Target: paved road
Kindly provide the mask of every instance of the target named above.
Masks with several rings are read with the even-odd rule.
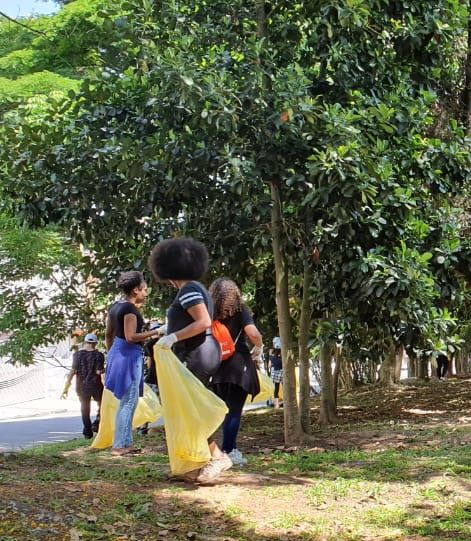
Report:
[[[81,418],[74,409],[74,403],[70,411],[55,412],[48,415],[38,416],[41,410],[30,409],[32,415],[26,418],[0,419],[0,452],[11,452],[44,444],[61,442],[76,438],[82,438],[82,423]],[[244,409],[248,410],[257,409],[265,404],[251,404]],[[162,425],[162,419],[159,419],[154,425]],[[25,414],[29,410],[24,410]]]
[[[32,447],[46,443],[61,442],[82,436],[82,424],[80,416],[57,415],[49,417],[11,420],[5,421],[0,421],[0,452],[7,452]]]

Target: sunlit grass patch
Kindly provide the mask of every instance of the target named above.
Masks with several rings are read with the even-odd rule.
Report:
[[[462,541],[469,541],[471,537],[471,504],[460,503],[451,508],[446,506],[446,500],[442,499],[442,505],[438,504],[426,514],[412,508],[397,506],[371,509],[362,514],[362,520],[365,526],[369,525],[381,528],[383,530],[390,529],[407,536],[418,535],[430,538],[434,541],[449,539],[456,539]]]
[[[247,510],[237,505],[233,504],[232,504],[228,506],[224,509],[224,514],[230,518],[239,518],[244,516],[247,512]]]
[[[425,536],[429,536],[435,539],[442,535],[446,535],[447,538],[450,538],[469,541],[471,538],[471,503],[459,503],[450,509],[436,510],[439,516],[428,518],[419,518],[415,522],[411,520],[407,522],[407,531],[413,533],[418,533]]]
[[[26,449],[19,452],[18,455],[26,457],[31,456],[31,457],[46,456],[56,456],[61,453],[78,449],[82,449],[90,448],[90,441],[83,438],[78,438],[62,442],[39,445],[32,448]]]
[[[284,530],[302,526],[306,526],[310,520],[308,515],[305,515],[301,512],[287,511],[283,511],[278,514],[276,518],[272,523],[272,526],[275,528]]]
[[[380,506],[366,511],[362,516],[368,523],[377,526],[392,528],[402,525],[408,517],[407,511],[403,507],[395,506],[388,507],[384,506]]]
[[[315,481],[314,486],[313,486],[307,490],[307,496],[310,503],[316,506],[320,505],[330,500],[336,500],[344,497],[353,492],[357,491],[362,484],[361,480],[351,479],[337,478],[333,480],[325,479]]]

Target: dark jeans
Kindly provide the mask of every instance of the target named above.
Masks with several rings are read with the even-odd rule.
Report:
[[[449,361],[444,359],[437,359],[437,377],[440,379],[445,377],[448,371]]]
[[[242,412],[247,396],[247,392],[243,390],[240,386],[230,383],[218,383],[211,387],[214,391],[226,404],[229,410],[223,422],[223,439],[222,450],[229,453],[237,447],[236,442],[237,436],[239,431]]]
[[[98,412],[95,420],[93,424],[96,425],[96,430],[97,432],[100,418],[100,408],[103,391],[103,387],[96,387],[98,388],[86,389],[82,389],[77,392],[81,405],[81,413],[83,425],[83,433],[85,437],[91,438],[93,435],[92,421],[90,416],[91,410],[91,399],[95,400],[98,404]]]
[[[274,398],[279,398],[279,396],[280,382],[275,382],[274,385]]]

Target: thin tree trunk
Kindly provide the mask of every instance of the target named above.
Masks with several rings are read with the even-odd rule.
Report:
[[[423,380],[425,380],[428,374],[427,373],[428,360],[426,356],[421,356],[418,360],[418,371],[417,375],[418,379]]]
[[[401,376],[403,357],[404,352],[404,348],[402,344],[397,344],[395,350],[395,356],[394,379],[394,383],[399,383]]]
[[[337,346],[335,350],[335,366],[333,374],[334,397],[335,401],[335,406],[337,409],[338,386],[341,367],[343,363],[343,359],[342,348]]]
[[[332,360],[333,346],[329,341],[321,344],[320,352],[321,370],[321,403],[319,421],[320,424],[332,424],[338,422],[336,400],[334,394],[334,381],[332,371]]]
[[[266,23],[265,4],[265,0],[255,0],[256,21],[257,23],[257,37],[261,38],[265,37],[266,33]]]
[[[303,286],[302,299],[299,324],[299,337],[298,341],[299,349],[299,374],[300,396],[300,418],[302,430],[309,435],[311,431],[310,408],[310,363],[308,343],[309,341],[309,330],[311,318],[310,288],[312,280],[312,268],[309,262],[305,261],[304,265]]]
[[[275,272],[277,316],[282,348],[283,370],[284,437],[286,446],[296,445],[301,441],[302,431],[296,393],[295,358],[295,354],[293,346],[291,320],[289,307],[288,270],[286,255],[283,244],[282,210],[279,186],[277,179],[269,181],[270,187],[272,204],[271,211],[271,230]],[[265,0],[255,0],[257,35],[260,40],[266,38],[266,23]],[[271,80],[261,71],[265,86],[268,90],[271,86]],[[259,56],[257,60],[257,66],[262,67],[262,60]],[[260,53],[264,48],[262,43]]]
[[[467,50],[467,54],[465,64],[465,87],[463,93],[463,106],[464,110],[463,112],[464,120],[467,130],[467,134],[471,136],[471,0],[468,3],[468,29]]]
[[[389,347],[388,348],[383,358],[380,369],[380,383],[387,386],[395,383],[395,376],[396,354],[396,348],[393,340],[390,337],[387,341]]]
[[[417,359],[416,355],[412,352],[411,351],[408,355],[409,362],[408,363],[408,375],[410,378],[417,377]]]
[[[296,394],[295,361],[295,356],[293,347],[291,321],[289,306],[288,275],[286,256],[283,245],[283,233],[281,215],[281,201],[278,184],[272,180],[270,184],[272,204],[271,215],[271,227],[273,254],[275,267],[276,299],[278,322],[282,348],[283,370],[284,437],[285,436],[285,445],[292,446],[300,442],[302,432]]]
[[[351,389],[353,386],[353,380],[354,382],[353,374],[352,361],[347,357],[346,359],[342,354],[342,360],[339,364],[339,379],[338,383],[342,389]]]

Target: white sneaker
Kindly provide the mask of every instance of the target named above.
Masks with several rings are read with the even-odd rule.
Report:
[[[242,454],[238,449],[234,448],[228,455],[232,461],[234,463],[233,464],[242,466],[247,465],[248,461]]]
[[[212,459],[201,469],[199,474],[196,479],[197,482],[202,483],[210,483],[216,479],[222,472],[227,470],[231,468],[233,464],[232,461],[225,452],[221,457]]]

